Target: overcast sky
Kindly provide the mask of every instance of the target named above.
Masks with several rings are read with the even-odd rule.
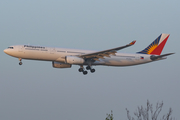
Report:
[[[138,106],[146,104],[147,98],[154,106],[159,101],[164,101],[164,106],[160,116],[166,113],[171,106],[173,110],[173,116],[179,119],[180,103],[180,74],[179,70],[180,66],[179,42],[180,36],[180,13],[180,0],[145,0],[90,0],[0,0],[0,54],[1,58],[0,67],[0,119],[3,120],[93,120],[104,120],[107,113],[113,110],[114,116],[114,120],[127,120],[126,113],[126,107],[130,110],[131,116]],[[171,34],[162,53],[176,52],[176,54],[167,57],[168,59],[142,65],[127,67],[113,67],[95,66],[96,72],[85,76],[78,72],[79,66],[74,66],[70,69],[59,69],[53,68],[51,62],[23,60],[23,65],[19,66],[19,62],[17,58],[10,57],[3,52],[4,49],[11,45],[25,44],[50,46],[54,46],[66,48],[72,48],[94,50],[103,50],[124,45],[134,40],[138,40],[135,45],[118,52],[136,53],[146,47],[162,33],[167,33]]]

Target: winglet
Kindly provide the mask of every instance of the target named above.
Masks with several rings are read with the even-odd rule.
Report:
[[[135,39],[134,41],[133,41],[128,45],[134,45],[136,41]]]

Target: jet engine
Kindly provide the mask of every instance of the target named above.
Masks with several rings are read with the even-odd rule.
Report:
[[[56,68],[71,68],[71,66],[73,65],[69,64],[58,62],[53,61],[52,64],[53,67]]]
[[[81,58],[74,56],[66,56],[65,59],[66,63],[71,64],[82,64],[86,61],[82,58]]]

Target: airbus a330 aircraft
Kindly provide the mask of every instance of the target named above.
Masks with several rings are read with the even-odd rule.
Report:
[[[150,45],[143,50],[134,54],[121,53],[117,53],[117,51],[133,45],[134,45],[136,41],[133,41],[127,45],[115,48],[101,51],[96,51],[80,50],[74,49],[56,48],[40,46],[24,45],[17,45],[11,46],[4,50],[5,53],[11,56],[15,57],[19,59],[19,65],[22,65],[22,59],[38,60],[47,61],[52,61],[52,66],[55,68],[71,68],[72,65],[80,65],[79,72],[81,72],[85,75],[89,72],[85,71],[90,70],[91,73],[95,72],[95,69],[92,68],[92,66],[100,65],[109,66],[128,66],[142,64],[164,59],[166,59],[165,55],[166,56],[170,55],[175,53],[170,53],[161,55],[161,53],[163,49],[170,34],[161,34],[158,38],[153,41]],[[82,66],[86,66],[86,69],[84,67]]]

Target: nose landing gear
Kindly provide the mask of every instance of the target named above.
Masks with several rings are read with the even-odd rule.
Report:
[[[20,60],[19,65],[22,65],[22,61],[21,63],[22,59],[20,58],[19,57],[19,62]]]

